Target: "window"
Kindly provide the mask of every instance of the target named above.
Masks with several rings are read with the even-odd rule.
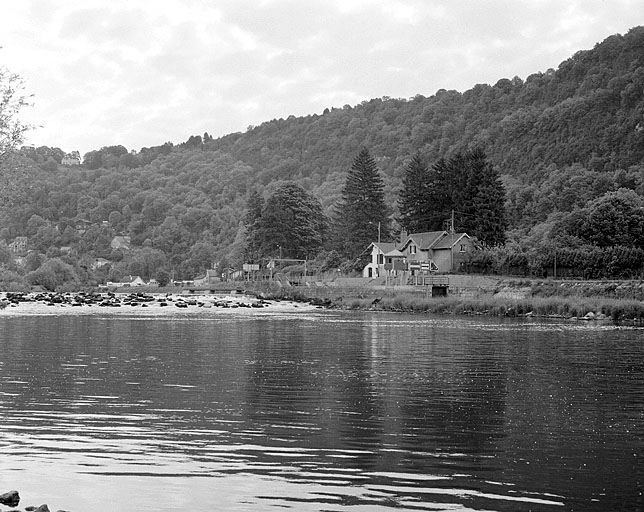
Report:
[[[414,245],[410,245],[409,248],[409,254],[416,254],[416,246]]]
[[[382,254],[378,254],[377,257],[377,262],[379,265],[384,263],[384,255]]]
[[[466,246],[463,244],[461,244],[460,247],[460,252],[462,253],[466,252]]]

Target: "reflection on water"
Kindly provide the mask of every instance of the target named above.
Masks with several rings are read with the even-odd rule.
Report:
[[[486,510],[507,511],[594,510],[643,510],[644,354],[641,330],[378,314],[319,313],[288,316],[169,318],[50,317],[6,318],[0,320],[0,411],[3,428],[0,434],[0,493],[16,487],[27,501],[75,511],[172,510],[188,507],[213,510],[265,510],[282,507],[297,510]]]

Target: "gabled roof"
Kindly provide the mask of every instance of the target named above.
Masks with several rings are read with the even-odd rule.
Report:
[[[406,239],[401,248],[403,251],[412,241],[420,250],[426,250],[431,249],[433,245],[437,241],[447,232],[444,231],[431,231],[433,232],[412,233],[408,235]]]
[[[404,254],[399,250],[395,248],[394,249],[386,253],[385,254],[386,257],[404,257]]]
[[[397,245],[396,243],[388,242],[372,242],[370,247],[373,246],[377,248],[384,254],[386,254],[391,251],[396,249]]]
[[[451,234],[446,232],[445,235],[432,246],[432,250],[450,249],[460,242],[464,238],[470,239],[469,235],[465,233],[455,233]]]

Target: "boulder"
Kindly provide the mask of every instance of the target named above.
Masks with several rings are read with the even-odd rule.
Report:
[[[18,491],[13,490],[6,493],[0,495],[0,504],[2,504],[11,507],[17,507],[20,501],[20,497]]]

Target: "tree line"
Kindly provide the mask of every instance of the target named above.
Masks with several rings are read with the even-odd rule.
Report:
[[[405,167],[405,173],[398,200],[399,212],[393,211],[386,203],[384,189],[385,185],[375,160],[367,148],[361,148],[348,171],[340,196],[329,216],[325,215],[320,201],[295,183],[285,183],[265,201],[257,190],[252,193],[247,204],[247,211],[236,240],[243,259],[253,262],[276,256],[299,259],[312,259],[323,252],[325,262],[321,263],[324,268],[330,267],[329,259],[336,263],[340,260],[357,271],[363,265],[368,246],[373,242],[390,240],[402,230],[413,232],[444,230],[444,218],[456,209],[462,219],[461,230],[471,229],[471,234],[485,247],[502,245],[505,239],[505,192],[498,173],[488,161],[484,151],[480,148],[459,152],[448,159],[442,158],[429,168],[420,154],[416,153]]]

